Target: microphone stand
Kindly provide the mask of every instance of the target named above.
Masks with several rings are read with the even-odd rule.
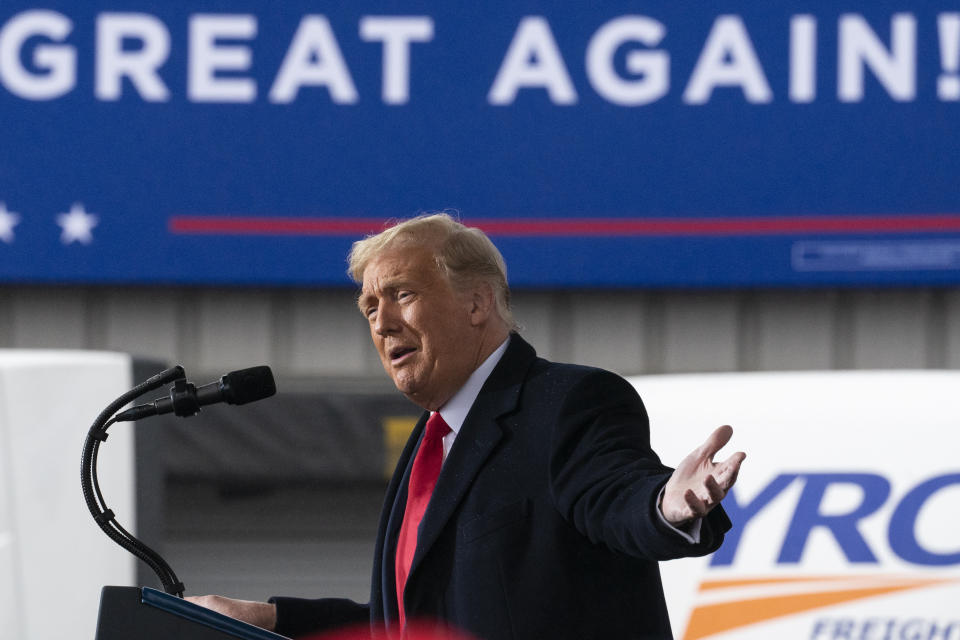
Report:
[[[185,587],[165,560],[155,551],[136,538],[117,522],[114,512],[107,507],[101,492],[97,476],[97,460],[100,444],[108,438],[107,430],[117,419],[116,413],[124,406],[141,395],[170,383],[186,379],[183,367],[175,366],[150,378],[119,397],[100,413],[89,430],[84,444],[81,462],[81,482],[84,498],[91,514],[99,527],[115,542],[148,565],[158,576],[165,592],[182,598]]]

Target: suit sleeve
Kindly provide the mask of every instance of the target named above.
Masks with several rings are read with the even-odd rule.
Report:
[[[656,518],[656,498],[673,470],[663,465],[650,446],[648,417],[640,397],[625,379],[609,372],[593,370],[577,382],[564,396],[552,434],[550,466],[551,488],[555,506],[567,521],[593,542],[630,555],[656,561],[707,554],[718,548],[730,523],[721,507],[714,509],[702,523],[700,543],[691,544]]]
[[[317,633],[346,626],[370,622],[370,609],[368,605],[360,604],[350,600],[337,598],[307,599],[284,597],[273,597],[268,600],[277,607],[277,618],[276,633],[293,638],[309,634]]]

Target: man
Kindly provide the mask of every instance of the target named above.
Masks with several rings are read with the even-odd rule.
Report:
[[[712,457],[729,439],[733,430],[721,426],[671,473],[650,448],[647,416],[639,397],[625,380],[604,370],[545,361],[514,331],[503,259],[486,236],[441,214],[414,218],[355,244],[350,257],[350,274],[362,287],[358,302],[386,372],[401,392],[426,410],[408,442],[388,488],[377,539],[370,604],[362,605],[344,600],[275,598],[269,603],[242,602],[210,596],[195,601],[289,636],[366,620],[376,629],[398,629],[411,619],[435,619],[486,640],[538,638],[672,638],[657,561],[706,554],[718,548],[730,524],[719,503],[735,481],[744,453],[737,453],[721,464]]]

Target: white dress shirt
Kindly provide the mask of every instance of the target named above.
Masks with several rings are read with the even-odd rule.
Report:
[[[445,460],[463,424],[483,385],[504,354],[509,342],[509,336],[471,375],[466,382],[440,410],[441,415],[451,430],[443,439],[443,459]]]

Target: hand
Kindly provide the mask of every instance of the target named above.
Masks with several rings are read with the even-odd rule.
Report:
[[[233,599],[215,595],[207,595],[205,596],[193,596],[184,598],[185,600],[247,623],[260,627],[272,632],[276,626],[276,606],[269,603]]]
[[[678,466],[666,484],[660,509],[665,519],[671,524],[679,527],[697,518],[705,517],[725,496],[736,480],[740,466],[747,454],[740,452],[735,453],[722,463],[713,463],[713,457],[731,438],[733,431],[730,426],[721,426],[713,432],[703,444],[687,456]]]

